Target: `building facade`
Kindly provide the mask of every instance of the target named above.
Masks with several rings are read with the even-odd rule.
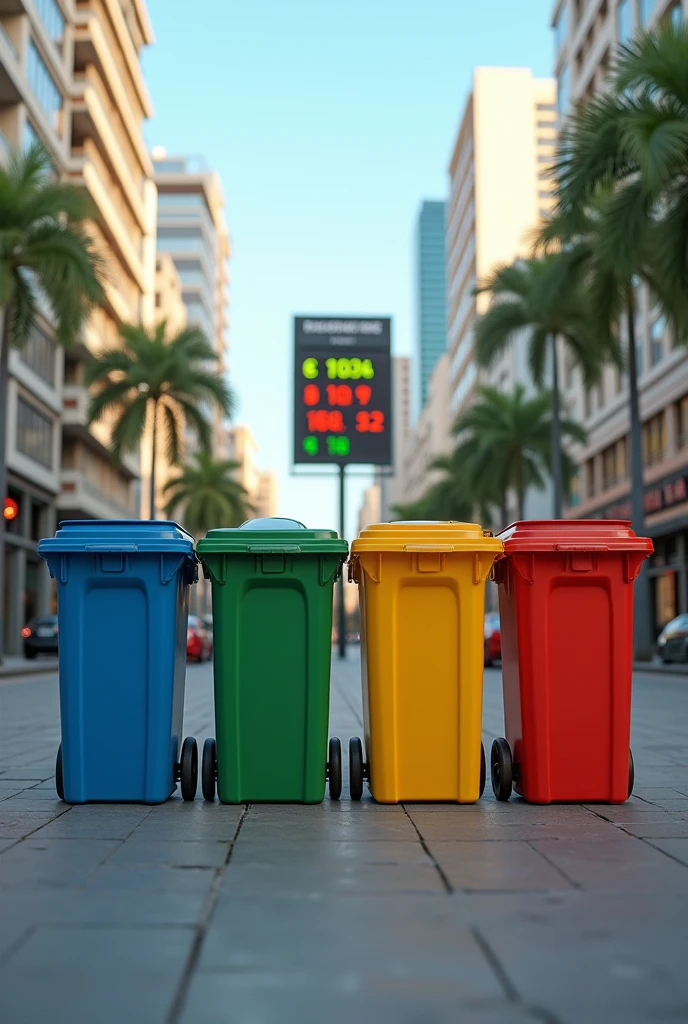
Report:
[[[416,368],[413,401],[413,416],[414,422],[427,399],[431,376],[438,359],[446,349],[446,277],[445,254],[445,201],[423,201],[417,221],[415,242],[416,270],[416,329],[414,357]]]
[[[271,517],[277,515],[277,480],[273,471],[261,471],[257,465],[257,444],[251,431],[246,425],[238,424],[228,429],[227,438],[226,457],[238,463],[238,467],[235,473],[236,478],[248,493],[247,501],[252,510],[250,518]]]
[[[646,528],[656,547],[649,569],[653,602],[653,628],[656,634],[675,615],[688,611],[688,350],[676,346],[666,323],[645,287],[637,286],[636,334],[640,401],[643,435]],[[588,445],[575,453],[580,468],[566,515],[577,517],[630,518],[629,415],[627,377],[609,367],[598,388],[586,392],[577,372],[561,360],[560,377],[569,409],[588,430]],[[617,47],[639,30],[651,28],[665,18],[688,17],[688,5],[669,0],[590,0],[585,4],[560,0],[553,10],[560,115],[565,118],[571,106],[604,89]],[[622,341],[626,339],[624,324],[620,325]]]
[[[448,204],[446,234],[447,272],[447,342],[451,416],[452,420],[471,399],[480,376],[474,359],[473,328],[475,317],[486,309],[490,298],[485,294],[475,296],[474,291],[500,263],[508,263],[529,251],[535,226],[552,209],[551,168],[556,138],[556,88],[553,80],[535,78],[528,68],[478,68],[474,71],[472,91],[466,104],[450,162],[450,195]]]
[[[392,356],[392,471],[391,475],[385,475],[381,472],[376,473],[376,481],[380,489],[380,521],[388,521],[394,518],[393,507],[403,500],[403,477],[404,457],[411,438],[411,408],[412,404],[411,385],[412,377],[411,358],[407,356]]]
[[[449,363],[448,353],[443,353],[437,363],[431,378],[427,400],[409,436],[403,455],[399,502],[404,504],[417,501],[443,475],[430,467],[436,457],[449,454],[454,446],[451,431]]]
[[[6,526],[3,606],[5,652],[18,653],[21,628],[32,615],[50,610],[55,599],[45,564],[36,554],[37,539],[54,531],[58,518],[117,518],[137,516],[138,455],[115,467],[108,451],[109,423],[86,426],[87,395],[83,383],[83,364],[88,353],[117,342],[117,323],[137,321],[152,312],[155,250],[155,190],[151,180],[152,169],[143,143],[142,124],[152,111],[139,64],[140,49],[153,41],[144,0],[0,0],[0,160],[6,160],[9,152],[40,140],[45,146],[56,174],[86,189],[96,214],[88,229],[107,258],[108,280],[105,306],[94,311],[80,341],[65,352],[55,349],[49,309],[41,307],[39,327],[23,352],[10,352],[7,428],[8,493],[19,505],[19,516]]]

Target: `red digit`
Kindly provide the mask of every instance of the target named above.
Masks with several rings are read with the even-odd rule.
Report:
[[[345,431],[342,413],[338,411],[333,411],[329,413],[328,420],[328,429],[333,432],[340,433]]]
[[[339,385],[337,389],[337,400],[339,405],[344,406],[352,405],[352,388],[348,385]]]
[[[369,428],[371,432],[383,432],[384,428],[384,414],[380,411],[377,410],[370,413],[370,426]]]
[[[370,385],[361,384],[356,387],[355,391],[355,395],[358,401],[362,405],[367,405],[370,399],[372,392]]]
[[[305,404],[310,406],[317,405],[320,399],[320,392],[318,386],[311,384],[309,384],[304,387],[304,391],[303,395]]]
[[[370,415],[364,411],[356,413],[356,430],[360,432],[366,432],[370,430]]]

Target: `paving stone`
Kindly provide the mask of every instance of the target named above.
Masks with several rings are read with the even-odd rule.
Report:
[[[29,924],[33,927],[70,925],[120,927],[137,926],[146,928],[167,925],[194,926],[201,914],[207,898],[207,890],[197,889],[155,890],[136,888],[120,889],[115,900],[111,890],[89,887],[36,892],[2,893],[2,913],[5,921]]]
[[[430,853],[447,877],[452,886],[457,889],[485,891],[542,891],[572,889],[572,882],[527,843],[519,841],[505,843],[483,842],[447,842],[431,840],[427,844]]]
[[[140,865],[119,865],[106,862],[87,880],[85,892],[105,890],[112,894],[111,899],[117,899],[116,893],[121,890],[142,890],[148,892],[200,892],[207,894],[216,876],[217,869],[213,867],[176,867],[156,864]]]
[[[139,815],[132,816],[105,812],[101,813],[96,812],[91,816],[74,814],[75,808],[64,813],[58,818],[41,827],[35,834],[36,839],[51,838],[119,839],[123,840],[130,836],[137,828],[142,820]]]
[[[585,889],[632,892],[645,891],[669,891],[688,895],[688,871],[645,842],[629,836],[626,842],[599,843],[583,840],[551,841],[545,840],[533,843],[533,848],[541,853],[575,883]]]
[[[681,820],[677,821],[668,815],[665,821],[634,824],[624,824],[618,827],[631,836],[642,838],[677,838],[688,837],[688,821]]]
[[[45,839],[41,840],[30,838],[14,845],[0,855],[0,888],[7,889],[58,888],[79,886],[83,884],[88,878],[120,845],[117,840],[73,839]]]
[[[134,843],[130,842],[121,844],[109,860],[113,867],[130,866],[189,867],[217,867],[224,864],[230,844],[219,842],[171,841],[152,841]]]
[[[0,985],[4,1019],[15,1024],[37,1024],[44,1021],[67,1021],[71,1024],[122,1024],[164,1024],[193,940],[193,930],[169,927],[146,928],[38,927],[0,969]]]
[[[0,807],[0,838],[4,839],[23,838],[30,835],[53,820],[54,816],[50,812],[30,811],[24,811],[17,805],[17,810],[10,810],[5,802]]]
[[[674,859],[679,861],[688,867],[688,835],[683,838],[653,838],[647,840],[650,845],[664,852]]]

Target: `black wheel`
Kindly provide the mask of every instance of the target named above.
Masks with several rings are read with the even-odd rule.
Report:
[[[503,738],[498,738],[493,742],[491,750],[491,778],[494,795],[498,801],[508,801],[511,795],[513,786],[513,767],[511,751],[508,742]]]
[[[336,737],[332,737],[329,742],[329,753],[327,769],[327,777],[329,781],[329,789],[330,799],[335,800],[339,800],[342,790],[342,762],[341,741]]]
[[[193,801],[196,797],[198,777],[198,749],[195,739],[191,737],[187,737],[184,741],[182,747],[180,761],[180,772],[181,794],[185,801]]]
[[[202,770],[201,774],[202,792],[204,799],[211,802],[215,800],[216,782],[216,741],[212,738],[207,738],[204,743],[202,755]]]
[[[62,761],[62,747],[60,742],[58,749],[56,758],[55,779],[56,791],[59,799],[63,801],[65,800],[64,793],[63,772]]]
[[[480,786],[479,795],[481,799],[485,791],[486,778],[486,758],[484,746],[481,741],[480,779]]]
[[[350,796],[351,800],[360,801],[363,794],[364,768],[363,753],[362,743],[359,737],[351,737],[349,743]]]
[[[632,794],[634,786],[634,778],[635,774],[634,769],[634,762],[632,753],[629,748],[629,770],[628,793],[628,798],[630,798]]]

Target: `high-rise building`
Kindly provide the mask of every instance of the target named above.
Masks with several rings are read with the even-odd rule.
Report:
[[[153,160],[158,197],[157,249],[172,257],[182,282],[182,297],[187,310],[188,325],[200,328],[212,343],[219,361],[220,372],[224,372],[227,347],[226,334],[228,323],[228,262],[230,251],[229,236],[224,217],[224,200],[219,175],[209,170],[203,159],[186,156],[168,156],[163,150],[153,149]],[[215,446],[219,451],[225,446],[225,430],[220,413],[213,411]]]
[[[419,500],[442,475],[440,471],[432,468],[432,463],[437,457],[450,454],[453,444],[451,433],[449,364],[448,352],[440,356],[431,377],[428,396],[418,419],[410,433],[403,455],[400,485],[397,492],[397,502],[405,504]]]
[[[470,400],[479,378],[474,356],[473,319],[487,308],[489,297],[485,294],[475,296],[474,291],[500,263],[510,263],[520,255],[528,255],[532,240],[530,236],[541,218],[551,212],[551,168],[556,138],[556,92],[554,80],[535,78],[528,68],[478,68],[474,71],[473,86],[464,111],[450,163],[450,195],[447,213],[446,243],[447,259],[447,346],[449,354],[450,402],[452,420]]]
[[[407,356],[392,356],[392,474],[388,475],[378,472],[376,481],[380,488],[380,508],[379,513],[381,521],[387,521],[394,517],[393,507],[402,500],[403,490],[403,473],[404,459],[411,433],[411,359]]]
[[[227,440],[226,457],[238,463],[238,467],[235,473],[236,478],[246,490],[248,504],[252,507],[251,518],[258,518],[275,516],[277,508],[277,483],[275,474],[271,471],[261,471],[257,465],[257,444],[251,430],[243,424],[238,424],[227,430]]]
[[[416,313],[417,317],[414,358],[416,366],[413,401],[413,416],[415,420],[426,400],[431,376],[438,359],[446,349],[447,341],[445,237],[445,201],[423,201],[416,225]]]
[[[110,423],[86,425],[87,395],[82,381],[85,356],[118,342],[117,323],[137,321],[152,316],[155,264],[155,193],[150,162],[143,142],[142,124],[152,111],[139,63],[139,51],[153,40],[144,0],[0,0],[0,159],[37,139],[44,143],[57,174],[86,189],[95,211],[89,230],[107,258],[106,304],[92,313],[80,343],[64,353],[55,349],[49,309],[41,307],[39,327],[22,353],[11,352],[7,418],[8,493],[17,500],[21,512],[7,530],[5,549],[5,592],[0,597],[4,612],[5,651],[17,653],[20,628],[31,615],[49,610],[52,593],[46,567],[36,554],[36,540],[54,530],[56,518],[120,518],[138,516],[135,481],[138,475],[138,453],[115,465],[109,454]]]
[[[676,345],[665,320],[641,283],[636,288],[636,335],[640,401],[643,435],[646,529],[656,545],[649,569],[653,602],[653,628],[657,632],[675,615],[688,612],[688,349]],[[577,372],[561,358],[560,379],[569,410],[588,429],[588,445],[574,452],[580,467],[566,515],[578,517],[630,518],[629,406],[627,377],[609,366],[598,387],[586,392]],[[556,44],[556,69],[561,117],[565,119],[573,105],[606,88],[607,73],[618,46],[640,29],[650,29],[666,18],[688,17],[688,4],[670,0],[590,0],[584,6],[570,0],[558,0],[553,13]],[[622,342],[628,339],[624,322],[620,326]]]

